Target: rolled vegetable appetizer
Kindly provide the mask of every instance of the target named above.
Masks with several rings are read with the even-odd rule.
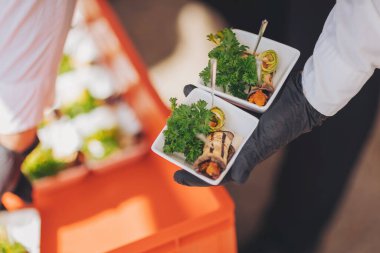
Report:
[[[257,104],[259,106],[264,106],[267,102],[271,95],[274,91],[274,89],[272,85],[268,83],[265,83],[260,86],[254,87],[250,93],[249,92],[248,101],[251,103]]]
[[[257,86],[253,87],[249,93],[247,100],[251,103],[253,103],[259,106],[264,106],[267,102],[272,94],[274,90],[272,79],[273,75],[277,68],[278,64],[278,58],[277,53],[273,50],[269,50],[262,52],[259,56],[262,62],[261,67],[261,74],[260,78],[261,80],[261,84]]]
[[[203,154],[195,161],[194,165],[194,169],[198,172],[208,177],[213,179],[217,179],[220,175],[226,168],[229,161],[235,152],[235,150],[232,145],[232,141],[234,137],[234,134],[228,131],[218,131],[214,132],[207,136],[207,141],[203,149]]]
[[[263,60],[262,61],[261,68],[262,72],[262,76],[265,72],[266,74],[275,72],[277,68],[278,64],[278,58],[277,53],[273,50],[268,50],[263,52],[259,55],[259,59]]]
[[[213,115],[209,124],[211,131],[217,131],[221,129],[224,125],[225,117],[224,113],[221,109],[217,107],[214,107],[210,109],[213,114]]]

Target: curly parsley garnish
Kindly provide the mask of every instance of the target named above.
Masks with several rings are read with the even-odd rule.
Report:
[[[228,92],[234,96],[239,98],[246,99],[248,94],[247,93],[250,86],[254,86],[258,83],[256,60],[253,54],[246,54],[246,52],[248,47],[240,44],[232,30],[230,28],[226,28],[216,34],[211,34],[207,36],[209,41],[213,42],[217,46],[208,53],[209,58],[216,58],[218,62],[216,80],[216,85],[222,88],[224,92]],[[199,74],[205,85],[208,85],[210,81],[210,60],[207,66]]]
[[[165,153],[170,154],[177,152],[184,154],[187,162],[192,163],[202,154],[203,150],[204,142],[197,138],[197,134],[208,135],[211,131],[209,124],[213,114],[210,110],[206,108],[207,104],[204,100],[200,100],[197,102],[190,105],[181,104],[178,107],[176,98],[170,98],[172,113],[167,122],[167,130],[164,131],[165,141],[163,149]]]

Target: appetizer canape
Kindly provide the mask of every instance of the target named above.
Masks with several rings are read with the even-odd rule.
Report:
[[[235,33],[228,27],[217,33],[208,35],[208,40],[214,43],[217,46],[209,52],[209,58],[216,58],[218,62],[216,85],[221,88],[224,92],[228,93],[238,98],[246,100],[259,106],[264,106],[274,91],[274,87],[272,79],[278,65],[278,54],[273,50],[269,50],[259,53],[253,53],[248,51],[248,46],[240,44],[236,37]],[[205,85],[209,85],[210,75],[210,62],[207,67],[199,74]],[[262,63],[257,67],[257,59]],[[258,67],[260,70],[260,74],[258,74]]]
[[[165,141],[163,149],[166,154],[181,153],[185,155],[186,162],[192,164],[195,171],[213,179],[217,179],[226,168],[229,161],[235,151],[232,142],[234,135],[232,132],[222,131],[225,121],[225,116],[223,111],[217,107],[207,109],[207,104],[203,99],[190,105],[177,105],[175,98],[171,98],[171,103],[172,113],[167,122],[167,129],[164,131]],[[200,138],[200,136],[206,136],[206,138]]]

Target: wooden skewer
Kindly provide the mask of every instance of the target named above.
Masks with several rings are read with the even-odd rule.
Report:
[[[211,87],[212,91],[211,93],[212,97],[211,104],[211,108],[214,107],[215,86],[216,82],[217,63],[217,60],[214,58],[213,58],[210,60],[211,64],[211,69],[210,67],[211,75]]]
[[[259,31],[258,36],[255,47],[254,46],[253,54],[255,55],[260,42],[263,35],[265,31],[268,24],[268,22],[266,19],[262,21],[261,26]]]

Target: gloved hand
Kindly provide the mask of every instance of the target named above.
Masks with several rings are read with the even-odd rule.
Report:
[[[12,151],[0,145],[0,168],[1,166],[0,173],[0,195],[1,197],[3,193],[7,191],[13,190],[18,180],[20,172],[20,167],[23,160],[23,158],[22,154]]]
[[[303,93],[301,79],[301,73],[297,73],[289,78],[282,89],[282,93],[278,94],[275,101],[271,106],[260,118],[258,126],[243,147],[230,170],[220,184],[232,181],[243,183],[247,180],[252,169],[259,163],[302,134],[311,131],[313,127],[321,125],[327,117],[321,114],[310,105]],[[174,179],[177,183],[189,186],[210,186],[209,184],[194,176],[184,170],[175,171]],[[187,96],[195,86],[191,85],[186,85],[183,92]]]
[[[29,203],[32,201],[32,187],[28,179],[21,173],[20,168],[22,163],[27,155],[37,146],[39,142],[37,137],[34,142],[24,151],[21,153],[10,150],[0,144],[0,199],[4,192],[11,191],[17,195],[26,202]],[[0,209],[2,208],[0,204]]]

